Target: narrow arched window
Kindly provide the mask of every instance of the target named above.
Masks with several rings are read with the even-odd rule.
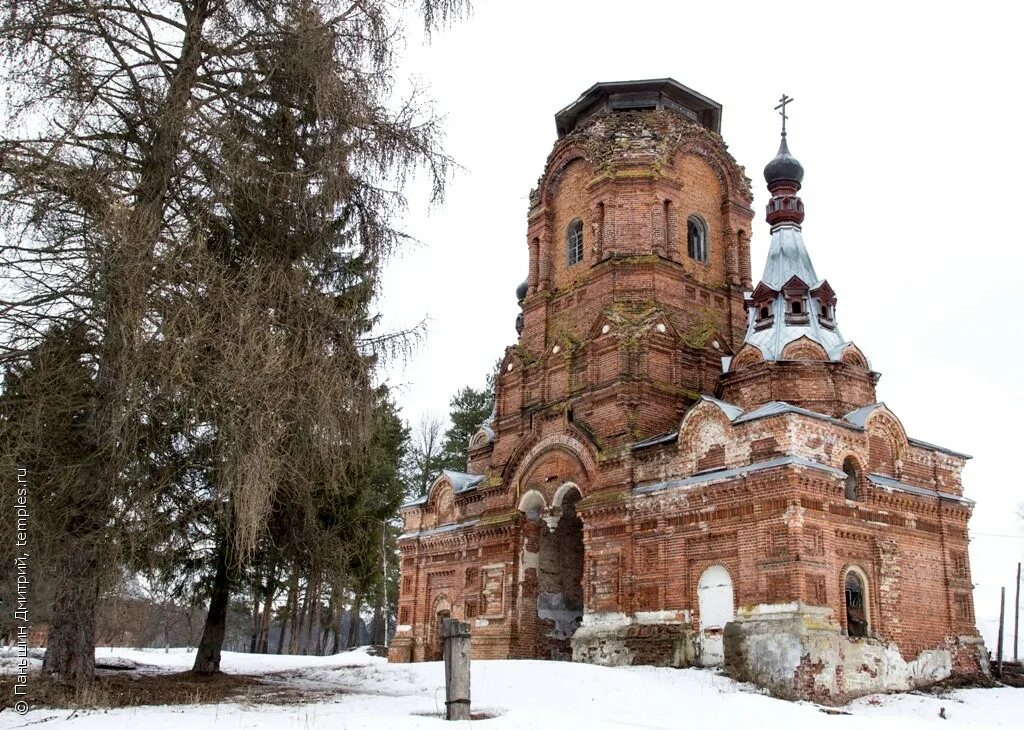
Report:
[[[849,637],[867,637],[869,628],[865,586],[859,573],[851,569],[847,572],[844,583],[847,631]]]
[[[859,471],[854,461],[848,458],[844,461],[843,468],[846,475],[844,482],[844,497],[849,500],[855,500],[859,499]]]
[[[570,222],[566,231],[567,259],[567,264],[571,266],[583,260],[583,221],[577,218]]]
[[[687,223],[687,231],[688,253],[689,257],[694,260],[703,263],[707,262],[707,231],[706,226],[702,220],[696,216],[689,216]]]

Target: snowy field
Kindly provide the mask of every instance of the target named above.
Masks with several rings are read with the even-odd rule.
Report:
[[[251,695],[239,701],[205,705],[152,706],[109,710],[80,711],[40,709],[19,717],[10,708],[0,713],[0,728],[68,728],[72,730],[128,729],[135,730],[381,730],[446,729],[459,726],[490,730],[524,729],[529,730],[673,730],[687,728],[785,728],[792,730],[827,728],[905,729],[923,727],[964,728],[1024,728],[1024,688],[953,690],[941,696],[914,694],[864,697],[838,710],[851,714],[826,714],[815,704],[778,701],[708,670],[649,668],[606,668],[562,662],[512,661],[477,661],[472,664],[473,711],[493,715],[493,719],[457,724],[440,720],[444,698],[442,664],[393,665],[358,651],[329,657],[270,656],[226,653],[221,667],[227,672],[262,676],[271,686],[285,685],[318,697],[306,703],[264,704]],[[181,650],[100,649],[97,658],[121,657],[145,666],[136,671],[146,673],[175,672],[190,669],[194,654]],[[944,707],[946,720],[938,716]]]

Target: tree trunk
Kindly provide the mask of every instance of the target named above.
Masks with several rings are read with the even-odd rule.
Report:
[[[265,654],[269,653],[269,636],[272,618],[273,602],[277,589],[277,566],[273,565],[268,574],[268,580],[265,593],[262,618],[257,646],[257,652]]]
[[[88,542],[84,544],[70,544],[67,553],[61,557],[53,614],[43,666],[44,671],[58,675],[64,680],[78,685],[91,683],[95,675],[95,638],[96,616],[99,592],[99,563],[97,554],[98,548]]]
[[[319,643],[319,639],[321,618],[321,587],[319,575],[317,576],[310,608],[309,635],[307,638],[307,653],[321,654]]]
[[[285,614],[282,618],[280,637],[277,653],[284,654],[284,642],[286,631],[286,626],[291,623],[292,631],[289,637],[289,647],[294,637],[294,624],[295,606],[297,603],[297,572],[293,569],[289,583]]]
[[[372,623],[371,644],[381,646],[384,644],[385,624],[382,608],[379,602],[375,608]]]
[[[292,654],[305,654],[305,622],[309,604],[310,592],[311,587],[308,582],[302,592],[303,597],[301,609],[297,613],[297,624],[294,628],[292,641],[293,645]]]
[[[353,648],[359,645],[359,622],[361,596],[356,592],[350,613],[351,617],[349,628],[348,644],[348,648]]]
[[[334,624],[334,618],[337,611],[337,598],[336,591],[331,590],[327,611],[328,623],[324,626],[320,642],[320,654],[323,655],[328,651],[328,639],[330,635],[332,627]]]
[[[249,653],[254,654],[257,652],[257,647],[259,639],[262,621],[260,611],[260,600],[258,583],[254,583],[252,587],[253,591],[253,597],[251,615],[251,627],[250,636]]]
[[[199,643],[193,671],[200,674],[211,674],[219,672],[221,652],[226,630],[226,619],[231,587],[231,580],[229,572],[228,537],[221,538],[216,557],[216,569],[211,592],[210,603],[202,636]]]
[[[162,213],[197,74],[202,58],[202,31],[210,12],[208,0],[200,0],[187,17],[187,26],[179,58],[166,95],[154,117],[153,141],[143,162],[141,178],[133,193],[134,202],[123,230],[131,232],[118,238],[104,264],[108,267],[106,301],[101,309],[106,318],[106,332],[100,351],[96,400],[98,407],[91,428],[101,458],[98,468],[84,488],[100,509],[86,519],[102,519],[109,506],[112,488],[121,477],[124,450],[122,425],[132,417],[134,392],[139,386],[123,374],[138,355],[138,333],[143,326],[148,266],[131,266],[140,260],[148,264],[159,237]],[[73,683],[90,683],[95,677],[96,612],[99,592],[100,572],[104,564],[99,552],[107,545],[78,542],[71,536],[69,553],[62,561],[43,669]]]
[[[332,614],[333,626],[333,637],[330,652],[331,655],[337,654],[340,648],[340,639],[342,631],[342,621],[344,613],[341,602],[338,588],[335,585],[332,589],[332,600],[334,607]]]

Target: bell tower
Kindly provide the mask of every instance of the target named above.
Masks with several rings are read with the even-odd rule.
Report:
[[[537,418],[567,417],[605,448],[675,429],[683,412],[702,394],[713,392],[725,358],[739,350],[745,333],[744,294],[751,286],[749,240],[752,217],[750,183],[720,137],[721,105],[671,79],[598,83],[554,116],[558,135],[536,189],[531,192],[526,235],[529,257],[528,278],[516,293],[521,306],[519,343],[507,351],[498,381],[496,432],[535,430]]]

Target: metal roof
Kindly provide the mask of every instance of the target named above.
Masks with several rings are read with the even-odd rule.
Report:
[[[431,537],[432,536],[474,526],[480,521],[477,517],[460,523],[452,523],[425,530],[404,533],[399,535],[398,539],[417,538]]]
[[[921,487],[904,483],[892,478],[877,474],[868,474],[868,480],[874,484],[884,489],[900,491],[920,496],[933,497],[962,504],[973,505],[974,501],[958,495],[942,492],[938,490]]]
[[[441,473],[448,478],[452,484],[454,494],[460,494],[469,490],[475,487],[484,480],[484,475],[476,475],[445,469]]]
[[[652,446],[671,442],[677,439],[678,435],[678,430],[654,436],[636,443],[631,446],[631,450],[637,450]]]
[[[973,456],[944,447],[933,444],[916,438],[912,438],[908,436],[907,439],[910,444],[921,448],[932,449],[938,451],[967,460],[973,459]]]
[[[768,402],[750,411],[745,412],[739,406],[707,396],[701,396],[700,401],[710,402],[718,406],[733,424],[740,424],[779,415],[792,414],[804,416],[827,422],[840,427],[860,431],[864,430],[867,419],[874,410],[886,405],[882,402],[873,403],[852,411],[841,418],[837,418],[781,401]],[[632,445],[631,449],[636,450],[671,442],[678,438],[678,430],[649,438]],[[915,446],[938,451],[965,459],[972,459],[970,455],[916,439],[908,437],[908,442]]]
[[[855,425],[828,415],[809,410],[786,402],[778,401],[772,401],[744,414],[735,420],[735,423],[744,423],[772,416],[786,414],[797,414],[829,422],[835,425],[847,428],[855,428]],[[856,430],[863,430],[861,427]]]
[[[709,402],[719,407],[729,420],[732,421],[736,420],[743,412],[742,408],[733,404],[714,398],[705,395],[701,397],[701,401]]]
[[[782,224],[773,229],[770,246],[761,282],[775,290],[779,290],[795,275],[809,286],[819,281],[809,254],[803,241],[801,227],[795,224]]]
[[[844,471],[810,459],[789,455],[729,469],[719,469],[696,474],[682,479],[662,481],[638,486],[632,490],[634,494],[648,494],[664,490],[688,487],[728,480],[766,470],[788,466],[796,466],[814,469],[842,479],[847,476]],[[892,478],[877,474],[869,474],[868,478],[871,483],[886,490],[894,490],[925,497],[931,497],[973,506],[973,501],[961,496],[933,489],[907,484]]]
[[[720,134],[722,105],[670,78],[597,83],[582,93],[579,98],[555,114],[557,134],[560,138],[573,131],[580,122],[598,112],[650,109],[672,109],[715,132]]]
[[[646,494],[663,490],[693,486],[726,480],[756,472],[787,466],[798,466],[815,469],[843,479],[846,475],[845,472],[825,464],[801,457],[789,455],[730,469],[720,469],[696,474],[682,479],[663,481],[645,485],[639,485],[633,489],[633,494]]]
[[[748,310],[748,328],[745,341],[758,348],[765,360],[781,360],[784,348],[791,342],[804,337],[822,346],[830,360],[838,361],[848,343],[843,338],[836,324],[831,328],[820,325],[817,306],[808,305],[803,324],[793,324],[787,321],[787,301],[781,289],[795,276],[813,290],[821,283],[803,241],[800,227],[795,224],[782,224],[773,228],[771,243],[761,283],[777,292],[771,305],[772,325],[760,329],[756,328],[757,312],[753,307]],[[810,300],[817,301],[817,297],[809,295]]]
[[[442,477],[446,477],[452,485],[453,493],[457,495],[469,491],[479,485],[486,478],[482,475],[474,475],[447,469],[443,469],[439,475],[435,478],[427,492],[427,493],[414,500],[405,503],[401,506],[402,508],[415,506],[427,503],[430,493]]]
[[[862,428],[864,427],[869,416],[879,407],[885,405],[881,401],[864,406],[844,415],[844,419]]]

